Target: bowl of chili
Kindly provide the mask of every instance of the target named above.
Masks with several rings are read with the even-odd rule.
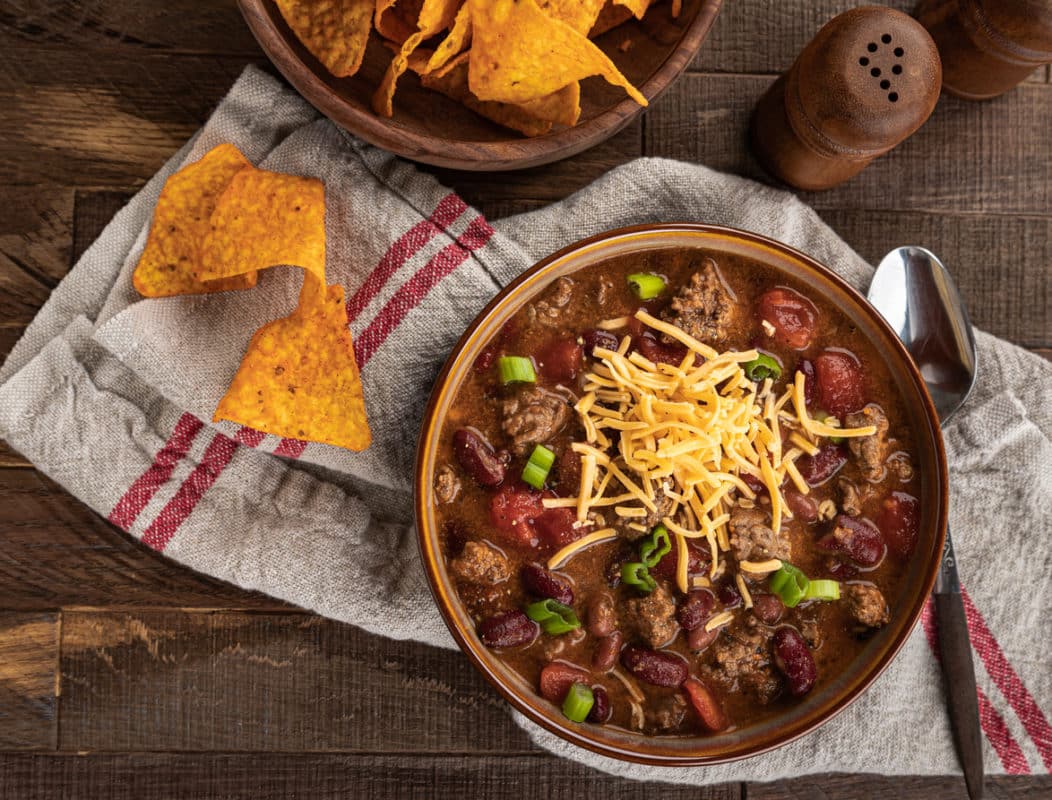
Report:
[[[610,757],[661,765],[706,765],[757,755],[811,732],[855,700],[892,661],[919,619],[936,576],[947,521],[947,471],[937,416],[918,371],[894,333],[858,292],[827,268],[799,251],[757,234],[709,225],[667,224],[619,229],[578,242],[539,262],[496,296],[467,328],[442,368],[426,410],[417,453],[415,499],[419,546],[434,598],[452,634],[469,659],[516,709],[565,740]]]

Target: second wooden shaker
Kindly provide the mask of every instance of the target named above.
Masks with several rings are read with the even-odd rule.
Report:
[[[925,29],[911,17],[887,7],[867,6],[840,14],[825,25],[799,55],[792,67],[772,85],[756,106],[751,131],[753,150],[767,170],[792,186],[808,190],[829,188],[851,177],[916,131],[929,117],[937,102],[941,83],[941,67],[936,46]]]

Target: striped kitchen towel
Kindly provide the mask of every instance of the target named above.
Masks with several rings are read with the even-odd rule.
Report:
[[[539,258],[579,238],[622,225],[654,221],[705,221],[758,231],[810,253],[862,288],[872,269],[792,195],[694,165],[646,158],[621,167],[564,202],[493,224],[427,174],[338,130],[284,85],[250,67],[204,127],[114,219],[54,293],[0,370],[0,435],[68,490],[140,542],[192,568],[390,637],[454,646],[429,596],[417,554],[411,516],[411,484],[417,430],[434,377],[463,328],[498,289]],[[209,422],[254,330],[292,309],[302,272],[294,268],[266,270],[252,291],[142,300],[130,283],[159,191],[168,175],[221,142],[233,142],[259,167],[320,178],[326,185],[329,280],[347,288],[347,309],[373,431],[373,445],[362,453],[272,436],[226,422]],[[994,337],[979,335],[981,379],[968,405],[945,432],[952,473],[951,519],[967,588],[965,600],[975,650],[988,771],[1043,774],[1052,768],[1051,616],[1045,607],[1052,594],[1052,365]],[[707,769],[649,768],[610,761],[571,747],[516,716],[539,744],[564,755],[628,777],[692,783],[769,779],[825,771],[934,774],[956,771],[929,614],[895,662],[864,696],[822,730],[760,758]]]

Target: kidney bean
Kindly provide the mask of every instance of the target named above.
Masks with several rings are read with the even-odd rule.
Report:
[[[821,446],[815,455],[803,455],[796,462],[801,475],[810,487],[816,487],[826,482],[842,468],[847,461],[847,455],[842,445],[829,443]]]
[[[521,577],[523,584],[529,592],[539,597],[553,599],[565,605],[573,605],[574,593],[569,583],[538,564],[525,564],[521,570]]]
[[[774,651],[774,660],[777,667],[786,677],[791,695],[799,697],[810,691],[817,679],[817,669],[811,652],[803,638],[795,628],[784,626],[776,631],[772,640]]]
[[[696,713],[706,730],[716,733],[723,730],[728,726],[729,721],[716,695],[698,678],[691,677],[682,685]]]
[[[716,591],[717,597],[725,609],[729,609],[737,607],[742,603],[742,599],[741,595],[733,583],[726,582],[719,585]]]
[[[795,518],[809,524],[818,520],[819,515],[818,504],[814,499],[808,496],[791,489],[786,489],[783,493],[784,500],[789,508],[792,512]]]
[[[796,371],[802,372],[805,376],[804,385],[804,393],[805,405],[812,406],[815,402],[817,381],[815,368],[813,362],[807,359],[803,359],[796,365]]]
[[[505,466],[498,455],[479,433],[468,427],[456,431],[453,436],[453,448],[455,457],[460,465],[481,487],[492,487],[499,485],[505,478]]]
[[[858,568],[851,564],[834,557],[828,557],[825,563],[826,569],[830,576],[840,581],[846,581],[858,575]]]
[[[478,634],[483,643],[492,648],[501,648],[512,647],[526,644],[535,640],[539,632],[539,627],[537,623],[529,619],[523,611],[517,609],[492,616],[478,624]]]
[[[765,496],[769,494],[766,484],[764,483],[758,478],[748,473],[742,473],[740,477],[743,481],[757,496]]]
[[[872,567],[877,565],[883,557],[885,549],[883,538],[879,529],[869,521],[840,514],[834,520],[834,531],[819,538],[815,546],[820,550],[845,557],[863,567]]]
[[[603,687],[599,686],[592,687],[594,702],[593,706],[587,717],[587,721],[598,724],[604,724],[609,721],[612,715],[612,709],[608,693]]]
[[[598,637],[605,637],[611,635],[616,629],[616,622],[617,616],[614,601],[611,595],[605,592],[600,592],[593,596],[588,607],[587,631],[591,634]]]
[[[692,540],[688,540],[687,546],[688,554],[688,575],[701,573],[707,569],[710,562],[711,556],[707,548],[703,548]],[[678,548],[674,547],[650,570],[650,574],[656,578],[663,578],[670,581],[674,581],[678,564]]]
[[[862,408],[865,404],[865,379],[861,364],[854,354],[841,350],[825,350],[815,358],[815,363],[818,404],[826,411],[839,417]]]
[[[554,661],[545,666],[540,673],[539,686],[540,694],[546,699],[554,703],[562,703],[571,685],[576,682],[588,684],[591,677],[586,670],[564,662]]]
[[[911,555],[915,546],[919,530],[919,516],[920,512],[918,499],[907,493],[895,491],[883,501],[878,520],[878,525],[892,553],[900,559],[906,559]]]
[[[586,354],[591,356],[595,348],[601,348],[616,351],[619,345],[620,341],[617,335],[611,332],[599,329],[591,329],[583,332],[580,337]]]
[[[702,589],[691,592],[677,611],[677,619],[684,630],[692,631],[702,626],[712,615],[716,601],[715,595],[706,589]]]
[[[703,626],[687,632],[687,644],[689,649],[693,652],[700,652],[707,648],[717,637],[720,632],[719,628],[710,631],[706,631]]]
[[[654,685],[670,687],[678,687],[688,678],[688,665],[681,657],[666,652],[656,651],[635,645],[624,648],[621,655],[621,662],[626,669],[639,679]]]
[[[660,341],[650,331],[646,331],[633,341],[633,348],[646,358],[655,363],[663,363],[678,366],[683,360],[687,354],[687,348],[678,342],[664,343]]]
[[[753,614],[764,623],[770,625],[776,624],[781,618],[784,612],[784,605],[778,596],[771,594],[765,594],[755,593],[752,595],[753,605]]]
[[[801,350],[809,346],[815,327],[817,312],[813,303],[796,291],[780,287],[768,291],[758,299],[758,311],[760,318],[770,323],[776,329],[773,338],[794,349]]]
[[[623,640],[622,634],[617,630],[609,635],[599,639],[593,654],[592,667],[595,672],[606,673],[616,665]]]
[[[558,382],[569,382],[575,379],[581,366],[582,360],[582,347],[573,339],[562,339],[553,341],[541,349],[536,356],[541,374],[547,379]]]

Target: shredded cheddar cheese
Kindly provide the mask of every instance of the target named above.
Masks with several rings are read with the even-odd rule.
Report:
[[[560,566],[574,554],[596,543],[610,540],[617,537],[617,531],[612,528],[606,528],[588,534],[560,549],[548,561],[549,568],[554,569]]]
[[[712,617],[705,625],[705,631],[708,632],[725,625],[734,620],[734,614],[730,611],[724,611]]]

